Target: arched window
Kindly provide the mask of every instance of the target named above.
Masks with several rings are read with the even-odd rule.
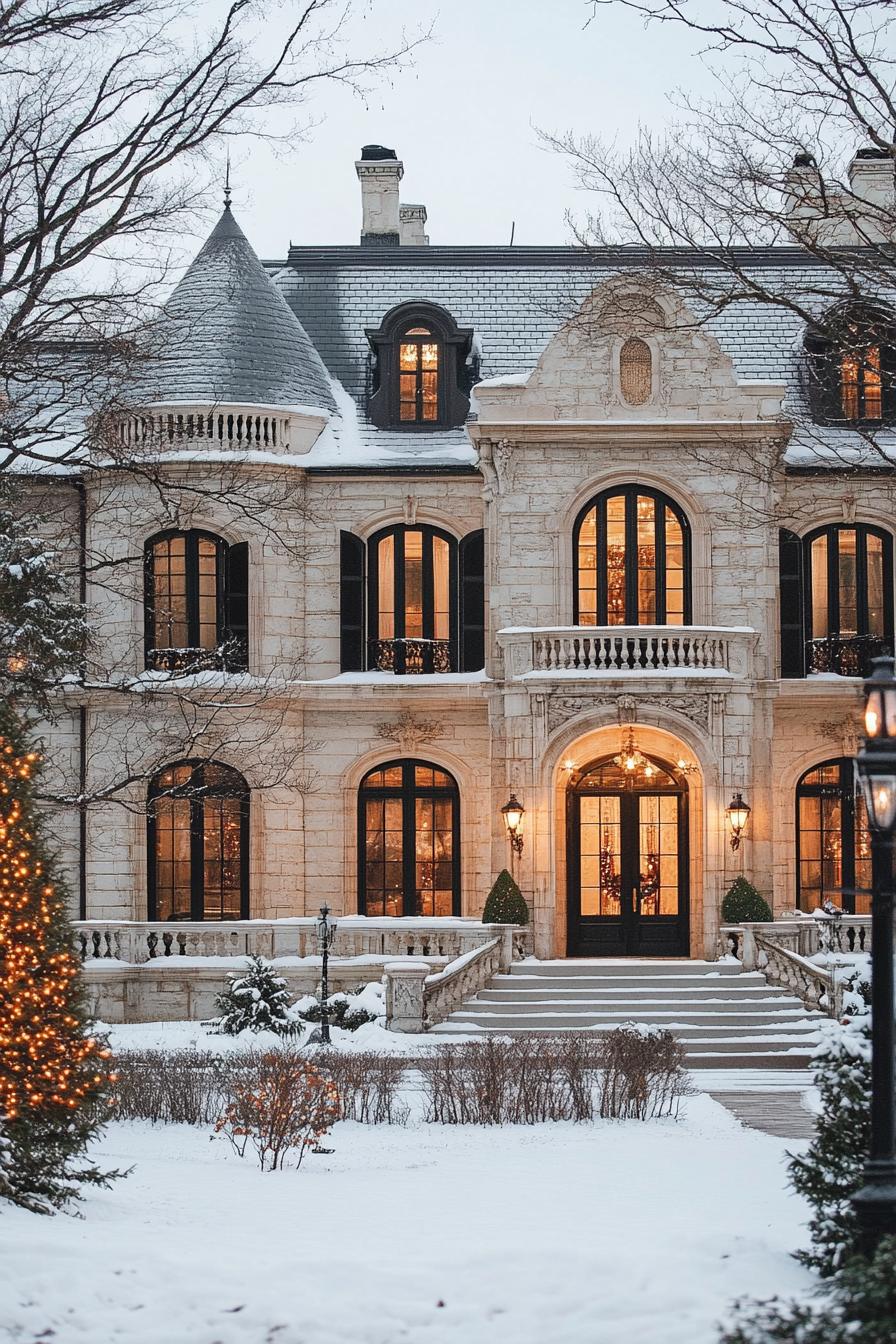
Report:
[[[659,492],[634,485],[605,491],[582,509],[575,525],[573,543],[576,578],[575,601],[575,623],[582,625],[684,625],[691,621],[690,568],[690,529],[684,514],[674,502]]]
[[[405,673],[451,671],[457,667],[457,542],[451,536],[429,525],[391,527],[376,534],[368,544],[369,597],[368,602],[369,667]]]
[[[890,313],[872,306],[850,304],[829,314],[804,338],[808,360],[808,389],[814,416],[819,422],[834,424],[876,425],[896,419],[896,325]]]
[[[469,391],[478,374],[475,358],[470,359],[473,329],[460,329],[450,314],[437,304],[414,301],[400,305],[388,314],[379,329],[366,331],[374,355],[367,411],[372,422],[377,426],[419,430],[463,425],[469,410]]]
[[[629,337],[622,346],[619,358],[620,385],[623,398],[630,405],[642,405],[650,398],[652,389],[652,353],[650,347],[643,339],[636,337]]]
[[[797,862],[798,908],[811,912],[828,898],[849,913],[866,914],[870,913],[871,869],[871,845],[864,800],[856,785],[854,762],[849,757],[827,761],[810,769],[801,778],[797,787]]]
[[[149,918],[160,920],[233,920],[249,918],[248,883],[248,843],[249,789],[243,777],[235,770],[219,763],[187,761],[168,766],[151,780],[148,797],[148,840]]]
[[[363,779],[359,793],[359,912],[371,916],[448,916],[460,914],[460,864],[459,795],[456,782],[449,773],[420,760],[395,760],[373,770]]]
[[[866,675],[872,658],[893,649],[893,552],[891,536],[883,530],[862,524],[841,524],[814,530],[804,539],[805,609],[807,632],[807,664],[809,672],[830,672],[851,676]]]
[[[145,545],[145,634],[146,666],[155,670],[193,670],[212,667],[244,671],[248,665],[248,548],[245,543],[230,545],[213,534],[199,530],[171,531],[156,534]]]

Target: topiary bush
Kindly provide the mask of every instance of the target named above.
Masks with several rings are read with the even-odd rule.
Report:
[[[772,912],[768,904],[753,885],[742,877],[737,877],[723,899],[721,910],[722,920],[726,923],[738,923],[746,921],[772,921]]]
[[[528,907],[519,887],[509,872],[505,868],[498,876],[487,898],[482,918],[484,923],[527,925],[529,921]]]

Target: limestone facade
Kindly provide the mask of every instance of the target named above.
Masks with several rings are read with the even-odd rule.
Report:
[[[147,776],[168,760],[211,758],[241,771],[249,788],[248,913],[258,920],[312,914],[326,901],[338,916],[359,910],[359,788],[367,773],[386,762],[416,758],[452,775],[459,797],[460,914],[478,918],[495,875],[512,861],[501,809],[512,790],[524,806],[523,849],[514,871],[533,912],[536,952],[564,957],[571,886],[567,791],[573,774],[618,752],[627,725],[647,758],[682,764],[681,793],[687,798],[682,887],[691,956],[715,956],[721,897],[736,875],[745,874],[781,913],[797,904],[797,782],[812,765],[852,753],[860,695],[859,676],[781,676],[780,529],[802,536],[827,524],[869,524],[891,536],[896,527],[893,477],[820,459],[814,470],[794,470],[787,457],[795,426],[790,333],[775,328],[782,367],[756,371],[729,336],[695,320],[682,295],[644,293],[640,320],[638,272],[602,276],[577,261],[575,315],[548,331],[534,304],[519,341],[541,349],[532,365],[490,356],[484,336],[467,425],[414,434],[399,427],[380,436],[366,424],[355,328],[337,351],[307,318],[308,330],[333,379],[340,424],[323,408],[290,408],[295,422],[310,417],[308,452],[188,453],[166,469],[178,496],[177,521],[249,547],[249,673],[168,677],[145,672],[143,550],[147,539],[171,523],[171,503],[128,472],[86,477],[86,547],[114,568],[115,583],[86,580],[96,636],[93,674],[69,693],[45,740],[52,767],[71,793],[94,795],[82,829],[75,810],[58,812],[58,835],[81,918],[146,920],[148,907]],[[484,528],[485,670],[410,675],[341,669],[340,536],[347,531],[363,542],[391,526],[432,526],[456,541]],[[689,667],[662,653],[657,665],[582,662],[575,618],[575,526],[589,500],[629,485],[660,492],[682,512],[690,530],[690,622],[654,633],[659,642],[693,631],[700,637]],[[346,259],[342,279],[378,271],[409,298],[446,304],[447,274],[399,267],[392,244]],[[620,354],[628,332],[644,340],[651,352],[648,396],[635,406],[621,394]],[[301,295],[323,290],[322,261],[274,272],[274,279],[302,319]],[[740,848],[732,850],[725,807],[739,791],[752,809]],[[267,509],[232,508],[235,480],[269,494]],[[367,327],[378,327],[399,292],[369,294]],[[40,487],[69,512],[74,504],[69,482]],[[448,258],[451,284],[463,291],[463,265]],[[612,625],[590,636],[612,653]],[[499,325],[505,301],[497,284],[490,299]],[[520,272],[531,290],[541,282],[535,264]],[[451,317],[476,328],[472,305]],[[744,329],[764,331],[753,313]]]

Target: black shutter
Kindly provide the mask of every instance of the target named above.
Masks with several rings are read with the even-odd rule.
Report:
[[[224,568],[224,581],[225,637],[227,644],[227,666],[229,670],[244,671],[248,669],[249,631],[249,610],[248,591],[249,571],[247,543],[239,543],[227,547]]]
[[[462,538],[459,545],[460,591],[460,642],[461,656],[460,671],[477,671],[483,669],[485,664],[485,629],[484,530],[477,530]]]
[[[365,547],[363,541],[352,532],[342,531],[340,535],[340,580],[341,668],[343,672],[361,671],[365,670],[364,645],[364,569]]]
[[[796,534],[786,528],[779,531],[779,585],[781,662],[780,673],[782,678],[802,678],[805,674],[805,636],[803,610],[802,541]]]

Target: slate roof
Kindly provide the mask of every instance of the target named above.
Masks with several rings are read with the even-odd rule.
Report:
[[[163,322],[159,324],[160,348],[141,379],[140,396],[161,401],[219,401],[292,407],[304,406],[335,410],[331,382],[321,359],[296,315],[271,280],[227,205],[214,229],[165,305]]]
[[[460,327],[473,327],[482,378],[524,374],[533,368],[553,333],[601,280],[646,266],[651,258],[635,248],[592,254],[587,262],[577,248],[396,247],[389,248],[293,246],[286,260],[265,263],[279,289],[309,334],[331,374],[341,382],[360,408],[356,441],[365,449],[359,465],[378,455],[393,460],[405,451],[409,461],[440,460],[446,447],[446,432],[405,434],[371,427],[364,413],[371,350],[364,329],[380,327],[384,315],[401,302],[418,298],[444,305]],[[789,388],[787,402],[799,420],[806,417],[800,377],[803,325],[797,314],[750,299],[733,305],[704,324],[731,358],[739,379],[783,381]],[[803,292],[831,295],[838,281],[798,248],[747,249],[739,259],[761,269],[772,291],[786,284]],[[863,439],[849,429],[810,430],[795,436],[791,457],[805,464],[814,457],[845,461],[866,452]],[[874,436],[881,447],[889,439],[896,457],[896,434],[881,430]],[[448,432],[458,436],[451,459],[456,461],[463,431]],[[680,260],[692,270],[694,257],[681,253]],[[829,306],[830,297],[818,299],[819,307]],[[667,261],[671,265],[679,254],[670,251]]]

